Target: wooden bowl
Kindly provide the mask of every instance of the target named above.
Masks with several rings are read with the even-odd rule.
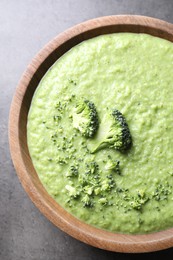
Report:
[[[173,246],[173,228],[159,232],[143,235],[132,235],[113,233],[93,227],[81,221],[74,217],[61,207],[47,192],[42,185],[33,166],[28,150],[27,143],[26,130],[27,118],[28,112],[34,92],[42,78],[53,63],[62,55],[74,46],[83,41],[99,35],[120,32],[145,33],[165,39],[173,42],[173,25],[160,20],[147,17],[126,15],[124,16],[111,16],[99,18],[85,22],[74,27],[57,36],[44,47],[35,57],[25,71],[19,83],[11,105],[9,124],[9,138],[11,154],[13,162],[19,178],[25,190],[35,204],[46,217],[58,227],[62,230],[75,238],[93,246],[111,251],[126,252],[146,252],[164,249]]]

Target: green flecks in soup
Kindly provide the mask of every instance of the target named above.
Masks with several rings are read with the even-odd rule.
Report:
[[[55,200],[67,210],[78,218],[94,226],[116,232],[129,233],[146,233],[161,230],[173,226],[173,134],[172,126],[173,116],[173,44],[165,40],[143,34],[118,33],[109,35],[100,36],[84,42],[74,47],[57,61],[46,74],[40,83],[33,98],[29,113],[27,130],[29,151],[35,168],[41,181],[48,192]],[[107,113],[114,109],[120,111],[127,122],[132,139],[132,146],[126,151],[117,150],[112,146],[105,146],[93,153],[93,149],[104,137],[109,125]],[[95,106],[98,117],[98,126],[94,130],[82,134],[79,127],[73,122],[74,118],[73,112],[77,102],[81,98],[91,101]]]

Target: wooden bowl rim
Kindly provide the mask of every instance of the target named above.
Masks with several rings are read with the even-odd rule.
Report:
[[[21,108],[24,96],[28,86],[33,76],[37,71],[39,67],[45,60],[56,48],[72,38],[88,31],[98,28],[113,26],[122,26],[127,25],[140,27],[145,26],[147,34],[147,28],[153,28],[153,30],[160,30],[161,32],[165,32],[173,37],[173,25],[164,21],[157,19],[143,16],[133,15],[117,15],[115,16],[107,16],[94,19],[84,22],[73,27],[60,34],[48,43],[35,57],[31,62],[22,76],[20,80],[12,101],[9,119],[9,143],[12,160],[18,176],[21,182],[23,187],[31,199],[40,211],[53,223],[62,230],[77,239],[90,245],[106,250],[120,252],[150,252],[168,248],[173,246],[173,228],[158,232],[142,235],[131,235],[114,233],[96,228],[82,222],[71,215],[59,206],[48,194],[46,201],[38,190],[26,167],[21,148],[19,123],[21,112],[22,114]]]

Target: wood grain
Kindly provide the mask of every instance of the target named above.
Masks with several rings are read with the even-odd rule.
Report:
[[[113,233],[90,226],[72,216],[50,197],[40,182],[29,155],[27,144],[26,131],[27,118],[28,112],[34,92],[43,76],[50,67],[57,59],[71,48],[82,41],[86,40],[99,35],[118,32],[124,32],[145,33],[163,38],[173,42],[173,25],[160,20],[147,17],[125,15],[127,16],[113,16],[103,17],[88,21],[78,25],[57,36],[44,47],[36,56],[29,65],[23,75],[19,83],[12,102],[9,121],[9,140],[12,159],[19,178],[25,190],[31,199],[44,215],[53,223],[62,230],[75,238],[93,246],[111,251],[126,252],[146,252],[159,250],[171,247],[173,246],[173,228],[168,230],[145,235],[130,235]]]

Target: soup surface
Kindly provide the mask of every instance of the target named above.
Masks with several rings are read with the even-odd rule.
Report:
[[[33,98],[28,117],[27,134],[29,151],[35,168],[41,181],[48,192],[59,204],[76,217],[94,226],[114,232],[129,233],[145,233],[162,230],[173,226],[173,80],[173,44],[165,40],[144,34],[117,33],[97,37],[83,42],[73,48],[61,57],[48,71],[38,86]],[[107,123],[107,110],[118,109],[124,116],[128,124],[132,138],[132,146],[126,153],[122,152],[108,146],[103,147],[95,153],[90,152],[103,137]],[[79,130],[74,128],[73,119],[73,113],[75,105],[81,98],[86,99],[94,103],[99,117],[99,127],[94,137],[88,138],[84,137]],[[110,160],[116,164],[115,168],[108,167]]]

